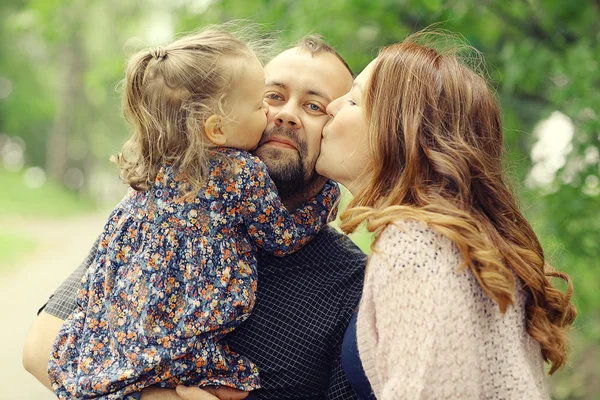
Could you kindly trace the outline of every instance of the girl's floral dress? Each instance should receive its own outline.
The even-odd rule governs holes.
[[[258,370],[252,362],[230,350],[220,339],[247,318],[254,305],[256,285],[256,246],[280,256],[294,252],[311,240],[325,224],[340,189],[330,180],[317,196],[292,214],[284,208],[263,162],[248,153],[233,149],[218,149],[220,156],[211,160],[211,172],[204,187],[194,198],[184,198],[179,193],[182,184],[171,165],[165,164],[157,176],[153,188],[145,192],[131,190],[112,212],[103,232],[95,261],[84,276],[76,310],[64,323],[53,346],[48,372],[55,392],[61,399],[84,398],[137,398],[140,390],[155,384],[171,388],[177,385],[224,385],[244,390],[259,388]]]

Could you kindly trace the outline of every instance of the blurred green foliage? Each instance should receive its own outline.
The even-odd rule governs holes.
[[[30,218],[47,217],[63,217],[94,210],[96,205],[91,199],[84,197],[82,198],[74,193],[67,191],[59,185],[54,182],[48,182],[39,188],[28,187],[24,182],[24,174],[20,172],[9,172],[0,167],[0,181],[3,187],[7,189],[0,197],[0,217],[19,216],[26,216]]]
[[[36,241],[30,237],[19,235],[15,235],[15,233],[4,229],[0,229],[0,273],[6,272],[8,267],[16,265],[13,263],[21,257],[23,253],[28,252],[29,254],[36,249]]]
[[[28,186],[23,172],[8,172],[0,165],[0,183],[3,188],[0,198],[0,221],[21,218],[35,219],[42,218],[60,218],[88,212],[95,209],[96,203],[89,198],[79,196],[75,193],[66,190],[55,182],[48,182],[38,188]],[[17,266],[17,261],[25,255],[31,255],[38,247],[38,241],[33,237],[35,233],[24,230],[20,233],[14,233],[0,224],[0,273],[6,272],[8,268]]]
[[[576,287],[575,302],[580,312],[574,336],[573,364],[553,378],[553,396],[558,399],[597,399],[600,395],[600,274],[597,269],[600,252],[600,202],[598,150],[600,146],[600,73],[600,2],[589,0],[556,1],[552,0],[337,0],[322,1],[276,0],[182,0],[163,2],[156,0],[106,0],[100,3],[89,0],[15,0],[0,4],[0,130],[11,138],[20,137],[24,143],[24,167],[41,166],[51,180],[89,197],[106,199],[107,181],[94,178],[109,170],[108,155],[117,152],[128,133],[119,112],[118,84],[127,55],[136,47],[163,44],[172,39],[173,32],[192,31],[206,24],[244,18],[266,24],[264,29],[277,31],[284,46],[308,33],[320,33],[338,49],[357,73],[375,56],[378,47],[401,40],[410,32],[432,25],[459,33],[486,56],[488,72],[504,110],[507,168],[524,210],[541,239],[551,262],[571,275]],[[558,110],[572,121],[574,131],[570,149],[550,181],[538,186],[525,184],[534,164],[531,154],[535,141],[534,126]],[[3,172],[1,176],[0,212],[18,212],[1,201],[16,184]],[[357,235],[364,249],[368,247],[369,237]],[[22,209],[38,207],[23,198]],[[77,207],[65,199],[66,209]],[[138,36],[137,45],[129,39]]]

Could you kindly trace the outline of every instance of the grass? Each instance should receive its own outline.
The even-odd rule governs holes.
[[[40,188],[30,188],[24,183],[23,172],[9,172],[0,167],[0,184],[2,188],[0,192],[0,218],[4,217],[29,219],[36,218],[51,218],[64,217],[93,210],[95,206],[91,200],[82,198],[75,193],[66,190],[52,182],[47,182]],[[21,255],[30,253],[36,249],[37,245],[36,240],[30,237],[12,232],[5,229],[0,229],[0,273],[5,272],[9,266],[15,263]]]
[[[52,182],[47,182],[40,188],[31,188],[25,185],[23,177],[23,173],[13,173],[0,168],[0,182],[2,189],[0,196],[0,216],[20,216],[29,218],[34,217],[58,217],[71,215],[92,210],[95,205],[91,200],[83,198],[75,193],[67,191],[56,184]]]
[[[30,253],[36,249],[37,245],[36,241],[28,237],[14,234],[14,233],[2,230],[0,233],[0,273],[5,272],[9,267],[15,263],[22,254]]]

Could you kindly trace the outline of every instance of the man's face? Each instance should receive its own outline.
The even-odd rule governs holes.
[[[266,65],[266,86],[265,99],[269,106],[267,117],[267,126],[255,153],[267,166],[270,174],[277,186],[282,197],[294,194],[321,178],[313,170],[319,154],[322,129],[329,119],[326,108],[331,101],[349,91],[352,85],[352,75],[335,55],[325,52],[312,55],[308,51],[294,48],[283,52]]]

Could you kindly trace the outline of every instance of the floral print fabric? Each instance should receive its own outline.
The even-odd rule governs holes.
[[[289,213],[281,202],[264,164],[249,153],[232,149],[219,149],[211,164],[211,172],[202,190],[193,197],[182,196],[180,190],[183,184],[170,164],[165,164],[157,176],[153,188],[145,192],[130,191],[111,214],[103,232],[96,257],[83,279],[77,308],[64,323],[53,346],[49,367],[49,375],[56,394],[61,398],[94,398],[121,399],[152,385],[174,387],[178,384],[199,386],[224,385],[250,391],[259,387],[258,370],[251,361],[233,352],[218,339],[237,327],[251,312],[255,300],[256,280],[256,245],[280,257],[296,251],[313,238],[325,224],[339,192],[337,185],[330,180],[318,195],[293,213]]]

